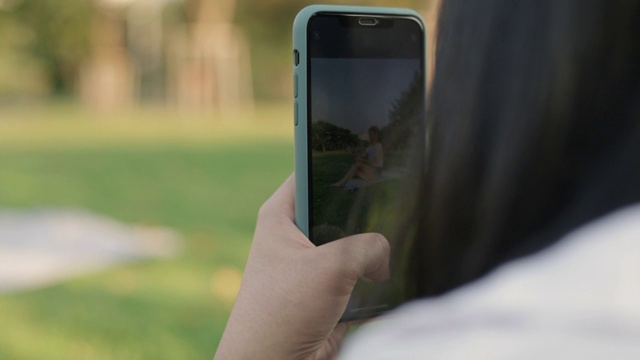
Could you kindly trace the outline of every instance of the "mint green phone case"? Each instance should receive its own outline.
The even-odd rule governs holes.
[[[420,15],[413,10],[401,8],[340,6],[330,5],[313,5],[304,8],[297,14],[293,26],[293,49],[299,54],[298,63],[293,65],[294,77],[294,91],[295,155],[295,170],[296,192],[295,202],[296,224],[308,238],[310,234],[309,213],[309,198],[308,157],[308,133],[307,74],[308,70],[307,47],[307,25],[309,21],[315,14],[324,13],[375,15],[392,15],[413,17],[426,29],[424,22]],[[426,69],[426,54],[423,54]]]

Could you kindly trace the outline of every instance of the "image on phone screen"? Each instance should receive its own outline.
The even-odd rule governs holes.
[[[392,249],[392,263],[403,247],[399,235],[404,218],[404,210],[412,196],[420,169],[417,161],[418,147],[424,143],[424,66],[421,29],[414,20],[404,18],[386,19],[388,26],[376,29],[371,27],[355,26],[336,15],[314,17],[309,26],[308,107],[309,129],[309,200],[310,238],[317,245],[355,234],[367,232],[380,232],[389,239]],[[362,282],[357,286],[348,309],[354,317],[367,316],[394,306],[401,298],[401,281],[393,279],[385,285],[373,285]]]

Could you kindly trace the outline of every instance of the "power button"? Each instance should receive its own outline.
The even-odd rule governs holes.
[[[297,101],[294,101],[294,126],[297,126],[298,124],[298,105]]]

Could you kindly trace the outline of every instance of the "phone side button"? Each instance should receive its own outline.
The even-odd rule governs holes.
[[[298,102],[296,101],[294,101],[294,126],[297,126],[298,124]]]
[[[298,78],[297,74],[294,74],[294,98],[297,98],[298,96]]]

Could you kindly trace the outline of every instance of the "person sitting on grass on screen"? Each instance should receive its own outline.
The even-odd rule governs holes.
[[[379,128],[375,126],[371,126],[368,130],[368,135],[370,144],[363,153],[357,156],[355,162],[347,172],[342,179],[331,185],[335,187],[343,187],[352,179],[357,178],[362,180],[367,183],[371,182],[379,176],[383,165],[383,148]]]

